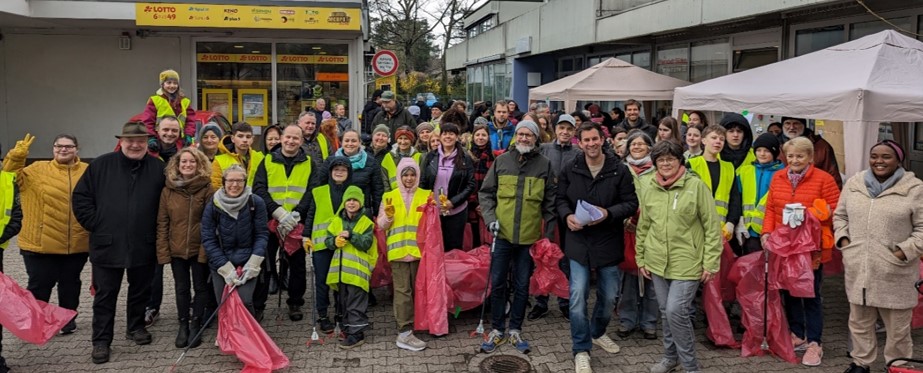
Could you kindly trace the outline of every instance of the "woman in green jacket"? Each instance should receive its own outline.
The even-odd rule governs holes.
[[[653,282],[663,320],[663,338],[665,354],[661,361],[651,368],[651,373],[664,373],[672,371],[681,363],[686,372],[700,372],[694,349],[695,340],[690,308],[700,282],[710,281],[718,272],[722,247],[719,219],[714,204],[710,188],[691,173],[687,173],[683,163],[683,148],[678,144],[666,141],[658,143],[652,148],[651,157],[657,169],[656,173],[640,179],[640,183],[648,183],[646,187],[638,188],[641,212],[637,230],[636,260],[641,274]]]

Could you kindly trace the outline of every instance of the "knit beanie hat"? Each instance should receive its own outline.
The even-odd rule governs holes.
[[[408,127],[405,126],[398,129],[397,130],[395,134],[395,140],[401,137],[402,136],[406,136],[410,138],[411,143],[415,141],[416,137],[413,131]]]
[[[390,129],[387,125],[383,124],[380,124],[376,126],[372,132],[373,137],[376,133],[381,132],[385,133],[390,139],[391,132],[390,134]]]
[[[434,130],[434,126],[430,123],[429,122],[425,122],[417,125],[416,130],[418,136],[420,132],[424,130],[427,130],[431,132]]]
[[[170,69],[162,71],[159,75],[159,81],[161,85],[168,80],[175,80],[178,84],[179,82],[179,74],[174,70]]]
[[[535,122],[534,122],[530,120],[524,120],[520,122],[519,122],[516,127],[516,131],[517,133],[520,128],[526,128],[530,130],[537,139],[540,135],[540,133],[538,127]]]
[[[210,122],[199,129],[195,137],[195,143],[200,145],[202,137],[208,132],[213,132],[219,139],[223,138],[223,132],[220,127],[216,123]]]
[[[479,116],[475,119],[474,124],[474,125],[478,125],[480,124],[484,125],[488,125],[489,121],[485,118],[481,116]]]
[[[754,142],[752,147],[754,151],[761,147],[767,148],[773,156],[774,159],[778,158],[780,151],[780,143],[778,139],[774,134],[768,132],[760,135]]]
[[[351,200],[357,200],[360,204],[361,207],[365,201],[365,197],[363,191],[358,187],[354,185],[350,185],[345,191],[342,198],[342,203],[339,210],[343,210],[345,207],[345,202]]]

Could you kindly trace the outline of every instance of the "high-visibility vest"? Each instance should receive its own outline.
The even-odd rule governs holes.
[[[252,187],[258,165],[263,161],[264,155],[261,153],[251,149],[249,152],[249,162],[246,166],[248,176],[247,181],[247,185]],[[233,164],[242,164],[238,160],[236,154],[218,154],[215,158],[222,172]]]
[[[745,226],[758,234],[762,234],[762,229],[765,212],[765,207],[768,196],[768,190],[757,202],[758,182],[756,178],[757,168],[751,164],[741,165],[737,172],[740,179],[742,203],[743,210],[742,215]]]
[[[15,197],[14,191],[15,173],[4,171],[0,171],[0,232],[1,234],[11,220],[12,211]],[[9,240],[0,244],[0,248],[5,249],[9,246]]]
[[[318,144],[320,148],[322,159],[323,160],[325,161],[328,157],[329,156],[329,152],[328,145],[326,137],[323,133],[318,133],[316,137]]]
[[[150,97],[157,110],[156,116],[158,121],[165,116],[175,116],[179,121],[181,134],[184,133],[184,129],[186,124],[186,112],[191,103],[190,99],[185,97],[180,100],[182,113],[175,113],[169,101],[161,95],[154,95]]]
[[[400,190],[395,189],[383,195],[383,201],[390,199],[395,209],[392,226],[387,230],[387,260],[392,261],[400,259],[410,255],[419,259],[421,255],[417,242],[417,228],[422,218],[422,212],[419,207],[423,206],[432,192],[418,187],[413,196],[409,212],[404,202]]]
[[[398,184],[397,165],[394,159],[393,153],[389,152],[384,156],[381,166],[385,170],[392,190],[398,189]],[[412,157],[417,163],[419,166],[421,157],[420,156],[421,153],[418,152],[412,155]]]
[[[342,283],[359,287],[368,292],[371,275],[378,258],[377,244],[373,238],[372,246],[367,252],[358,249],[349,242],[342,248],[337,248],[331,261],[326,283],[336,288],[337,284]],[[363,234],[369,232],[373,229],[373,223],[368,217],[362,214],[352,231],[357,234]],[[327,236],[337,236],[343,229],[343,219],[337,216],[331,220],[327,230]]]
[[[285,164],[277,163],[272,161],[272,154],[267,154],[264,159],[264,166],[266,171],[268,192],[275,203],[280,205],[287,211],[291,212],[299,203],[306,192],[311,173],[311,160],[309,156],[302,162],[295,164],[290,174],[286,176]]]
[[[737,169],[739,170],[742,166],[746,165],[750,165],[757,160],[753,149],[751,148],[748,152],[743,161]],[[721,160],[720,153],[716,155],[719,160]]]
[[[312,232],[311,236],[313,244],[313,250],[318,251],[326,249],[325,240],[327,236],[327,230],[331,219],[336,215],[331,201],[329,185],[322,185],[312,189],[312,194],[315,205],[315,209],[312,226]]]
[[[716,203],[716,210],[723,221],[726,221],[728,212],[729,200],[735,174],[733,164],[729,162],[719,160],[720,168],[720,178],[717,189],[715,192],[714,199]],[[712,183],[711,176],[708,170],[707,162],[704,157],[695,157],[688,160],[692,169],[707,186],[712,191]]]

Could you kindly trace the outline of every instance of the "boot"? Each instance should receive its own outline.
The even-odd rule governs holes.
[[[175,342],[175,346],[178,348],[185,348],[187,345],[190,336],[189,319],[180,319],[178,331]]]
[[[197,317],[193,317],[190,322],[190,332],[188,341],[188,345],[190,348],[194,348],[198,347],[201,343],[201,334],[198,339],[194,337],[198,335],[201,328],[201,319]]]
[[[269,294],[273,295],[277,294],[279,290],[278,279],[276,274],[272,273],[270,273],[268,277],[269,278],[268,291]]]

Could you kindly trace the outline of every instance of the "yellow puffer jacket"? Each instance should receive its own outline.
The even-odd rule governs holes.
[[[20,159],[11,155],[4,160],[3,170],[16,173],[16,181],[20,191],[23,214],[23,224],[18,243],[22,250],[43,254],[71,254],[88,252],[88,234],[77,221],[73,214],[71,204],[71,196],[74,188],[89,164],[77,160],[76,164],[64,165],[53,160],[36,162],[24,168],[25,156]]]

